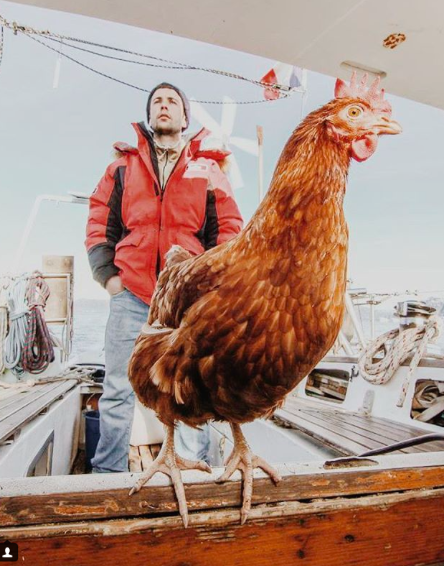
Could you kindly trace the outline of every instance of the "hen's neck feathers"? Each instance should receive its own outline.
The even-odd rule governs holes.
[[[266,237],[266,226],[273,227],[274,232],[281,230],[286,231],[290,226],[295,229],[300,221],[307,219],[302,212],[314,201],[321,207],[325,204],[333,201],[338,208],[342,209],[342,203],[346,188],[347,175],[350,163],[350,157],[347,145],[333,140],[327,133],[326,119],[333,109],[334,102],[308,115],[293,133],[286,145],[277,164],[268,193],[245,230],[245,235],[262,234]]]

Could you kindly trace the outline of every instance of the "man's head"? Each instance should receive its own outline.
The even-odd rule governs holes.
[[[147,107],[147,118],[148,124],[155,133],[167,135],[180,133],[188,127],[190,110],[189,102],[186,96],[180,89],[169,83],[164,82],[156,86],[151,92],[148,98]]]

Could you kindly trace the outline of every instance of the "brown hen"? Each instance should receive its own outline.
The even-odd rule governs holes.
[[[244,478],[242,522],[246,520],[251,504],[253,467],[262,467],[276,483],[279,475],[265,461],[252,454],[241,432],[240,424],[271,415],[289,393],[329,351],[338,335],[343,319],[347,264],[348,231],[342,208],[350,159],[365,160],[375,151],[379,134],[398,134],[402,128],[390,118],[391,109],[376,81],[367,91],[364,78],[359,85],[353,75],[350,87],[338,79],[335,90],[335,99],[306,117],[289,139],[278,162],[268,193],[244,231],[232,240],[195,257],[176,246],[170,253],[153,297],[148,324],[138,340],[129,367],[130,380],[141,402],[154,410],[167,428],[167,435],[161,452],[150,470],[141,476],[131,493],[140,489],[157,470],[172,476],[183,521],[187,524],[187,508],[179,469],[209,469],[205,463],[187,461],[175,455],[173,439],[174,423],[179,420],[196,427],[209,420],[228,421],[232,427],[235,445],[220,481],[228,479],[237,468],[242,470]]]

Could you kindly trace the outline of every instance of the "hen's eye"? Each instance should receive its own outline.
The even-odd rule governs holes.
[[[362,113],[363,112],[361,108],[358,106],[353,106],[349,108],[347,113],[350,118],[355,118],[359,117]]]

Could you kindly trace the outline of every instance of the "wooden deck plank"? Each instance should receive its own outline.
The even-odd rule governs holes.
[[[386,445],[422,436],[429,432],[422,429],[409,427],[407,424],[405,431],[397,430],[394,432],[390,425],[390,420],[387,424],[380,420],[380,426],[375,426],[371,419],[367,417],[354,414],[347,415],[343,414],[344,418],[340,413],[335,412],[334,416],[330,416],[331,420],[339,424],[346,423],[356,429],[362,430],[362,434],[369,434],[378,435],[388,439]],[[407,448],[402,450],[402,452],[428,452],[444,450],[444,441],[435,441],[425,444]]]
[[[141,461],[141,467],[143,471],[145,471],[150,467],[154,460],[149,446],[147,445],[140,445],[139,448],[140,457]]]
[[[390,442],[386,443],[370,441],[364,437],[357,435],[351,436],[344,427],[338,427],[326,426],[326,423],[312,418],[307,418],[307,415],[294,412],[289,412],[284,408],[276,411],[275,416],[291,424],[294,428],[324,444],[344,455],[358,455],[374,448],[378,448],[390,444]]]
[[[51,477],[43,479],[31,478],[4,481],[0,499],[0,526],[38,525],[44,523],[67,523],[90,520],[163,515],[177,512],[177,501],[173,488],[164,474],[156,474],[150,484],[130,497],[127,493],[138,477],[128,474],[116,474],[116,478],[101,478],[102,474],[66,477],[65,488],[61,491],[57,491],[61,478]],[[269,504],[288,501],[306,501],[311,499],[401,491],[412,489],[444,488],[444,459],[440,454],[435,458],[425,455],[385,456],[371,459],[385,464],[355,468],[349,467],[325,470],[321,463],[276,466],[283,479],[276,487],[264,474],[256,473],[252,501],[254,505]],[[212,475],[196,472],[183,474],[189,511],[235,507],[239,507],[241,502],[241,484],[238,479],[222,484],[214,483],[222,471],[216,469]],[[116,484],[115,488],[104,489],[102,483],[107,481]],[[193,483],[186,482],[189,477],[195,477]],[[10,484],[17,485],[17,489],[10,489]],[[43,493],[38,488],[44,485],[45,489]]]
[[[397,435],[405,434],[407,432],[416,435],[420,428],[416,426],[412,423],[411,425],[397,422],[386,418],[376,417],[372,415],[366,415],[354,412],[341,411],[334,407],[331,409],[327,407],[325,410],[345,418],[345,416],[351,421],[360,422],[364,421],[377,431],[378,428],[382,434],[388,429],[394,434]],[[305,406],[299,401],[294,399],[289,404],[296,408],[305,408]],[[306,409],[312,411],[312,407]]]
[[[298,430],[317,440],[344,455],[354,455],[362,453],[368,450],[366,444],[362,442],[356,442],[348,438],[344,431],[338,434],[332,431],[327,431],[324,426],[318,425],[314,423],[307,421],[304,416],[300,416],[292,412],[286,410],[285,407],[275,411],[275,416],[294,426]]]
[[[142,464],[138,446],[136,446],[130,445],[128,460],[129,464],[129,471],[131,472],[138,473],[142,472]]]
[[[403,435],[391,439],[388,434],[383,434],[371,430],[370,423],[367,429],[365,426],[365,419],[362,419],[359,426],[349,420],[346,415],[341,419],[339,415],[334,415],[325,411],[305,411],[304,409],[303,413],[306,418],[311,414],[313,418],[317,418],[318,423],[323,422],[327,430],[333,430],[337,431],[340,429],[344,431],[349,438],[361,437],[366,439],[366,444],[368,441],[368,446],[369,450],[389,445],[406,439]],[[428,450],[420,447],[412,447],[412,448],[400,450],[404,452],[410,451],[415,452],[424,452]]]
[[[363,419],[376,427],[382,427],[381,432],[384,432],[389,425],[391,431],[402,433],[406,431],[414,433],[418,432],[418,427],[397,422],[392,420],[371,415],[365,415],[355,412],[346,411],[339,409],[337,405],[330,407],[324,405],[324,408],[320,409],[312,405],[308,405],[302,400],[293,396],[288,396],[285,404],[289,403],[289,406],[296,409],[313,410],[324,410],[332,413],[336,415],[346,415],[351,420],[356,420],[360,421]]]
[[[136,446],[130,445],[129,460],[129,472],[139,473],[144,471],[148,469],[155,459],[152,454],[151,448],[154,446],[153,451],[158,453],[158,445],[142,445]]]
[[[4,392],[2,388],[2,397],[0,400],[0,413],[10,404],[15,401],[18,396],[24,397],[23,396],[29,391],[25,390],[17,391],[18,390],[13,391],[7,390],[5,391]]]
[[[12,414],[23,407],[33,402],[37,399],[55,389],[60,385],[60,382],[54,382],[56,383],[40,384],[35,385],[27,391],[18,392],[14,395],[2,401],[9,401],[8,403],[4,403],[0,408],[0,422],[8,418]]]
[[[330,446],[344,454],[355,455],[376,448],[387,446],[394,443],[427,434],[424,430],[385,419],[341,411],[334,407],[317,408],[307,404],[293,397],[289,397],[282,409],[276,411],[275,415],[321,442],[325,442]],[[444,450],[444,441],[436,441],[426,445],[406,448],[400,451],[406,453],[420,453]]]
[[[62,396],[71,389],[77,385],[77,380],[66,380],[68,381],[58,382],[55,387],[44,389],[37,391],[37,395],[33,396],[31,402],[27,402],[22,406],[20,405],[14,413],[8,414],[8,418],[1,418],[0,423],[0,444],[13,435],[15,431],[25,425],[49,406],[56,400]]]
[[[157,458],[158,455],[162,446],[162,444],[153,444],[149,446],[153,459]]]
[[[298,416],[306,421],[306,422],[315,424],[320,427],[324,427],[327,432],[334,433],[338,436],[343,436],[357,444],[363,445],[366,449],[370,450],[381,447],[382,444],[380,440],[375,440],[367,435],[359,434],[354,431],[353,427],[346,426],[346,423],[335,425],[333,421],[328,418],[329,417],[322,413],[307,412],[302,410],[298,412]]]
[[[127,566],[137,566],[144,563],[160,566],[239,566],[247,565],[264,566],[287,566],[300,563],[306,566],[427,566],[439,564],[444,560],[444,489],[432,491],[399,493],[387,495],[310,502],[306,504],[291,502],[264,509],[253,509],[246,524],[239,525],[239,511],[229,510],[191,514],[189,529],[182,528],[178,517],[75,523],[72,527],[53,525],[16,529],[0,529],[0,537],[18,543],[20,561],[30,561],[37,566],[47,566],[49,556],[53,564],[113,566],[121,561]]]
[[[405,440],[409,438],[414,438],[428,433],[429,432],[413,425],[402,425],[402,423],[396,423],[388,419],[384,419],[370,416],[358,415],[355,413],[351,413],[349,419],[353,422],[357,422],[359,427],[359,420],[363,423],[368,423],[370,426],[380,430],[381,434],[388,434],[391,438],[392,434],[396,434],[399,440]],[[444,449],[444,441],[436,441],[422,447],[424,451],[435,451]],[[444,435],[444,428],[442,432]]]
[[[365,430],[370,430],[378,435],[385,434],[389,438],[394,441],[417,437],[418,429],[413,429],[409,426],[396,428],[392,427],[390,421],[385,422],[374,418],[369,415],[361,415],[354,413],[345,414],[334,410],[332,413],[332,418],[342,421],[347,417],[347,421],[353,424],[358,428],[362,428]]]

